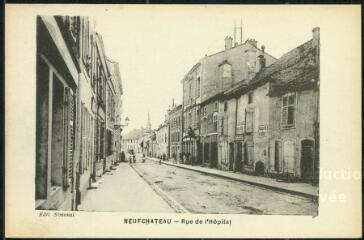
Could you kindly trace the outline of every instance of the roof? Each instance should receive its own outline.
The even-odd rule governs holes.
[[[147,130],[143,128],[139,128],[141,129],[134,129],[129,132],[125,135],[123,136],[123,140],[135,140],[139,139],[144,136]]]
[[[311,87],[316,82],[311,79],[317,79],[319,71],[316,56],[316,52],[317,50],[313,43],[312,39],[285,54],[274,63],[258,72],[254,78],[247,84],[242,83],[224,92],[226,96],[234,96],[237,94],[241,94],[269,81],[272,82],[272,86],[270,90],[269,95],[273,96],[279,94],[281,94],[286,91],[308,87]]]
[[[119,90],[121,95],[123,94],[122,83],[119,66],[119,63],[113,60],[108,57],[106,57],[106,61],[110,71],[111,75],[114,77],[116,86]]]

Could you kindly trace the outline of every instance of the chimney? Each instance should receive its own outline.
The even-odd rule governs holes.
[[[318,46],[320,41],[320,29],[319,27],[315,27],[314,29],[313,27],[312,34],[313,32],[312,38],[313,36],[313,44],[314,46]]]
[[[319,39],[320,35],[320,28],[319,27],[315,27],[315,29],[314,27],[312,31],[313,33],[313,39]]]
[[[232,48],[232,43],[233,39],[229,36],[228,35],[225,39],[225,50]]]
[[[248,39],[247,38],[246,43],[248,43],[254,46],[255,47],[257,47],[257,40],[253,39]]]

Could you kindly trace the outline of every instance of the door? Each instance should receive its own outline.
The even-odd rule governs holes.
[[[204,162],[209,162],[209,143],[204,143]]]
[[[235,164],[235,171],[239,171],[241,169],[242,163],[242,150],[243,152],[242,142],[238,142],[237,145],[237,152]]]
[[[246,142],[244,144],[244,151],[243,156],[244,156],[243,160],[243,164],[246,165],[250,164],[249,163],[248,154],[248,146]]]
[[[234,143],[229,143],[229,170],[232,171],[233,171],[234,157]]]
[[[275,141],[274,148],[274,169],[276,172],[280,172],[281,168],[281,157],[280,159],[281,153],[281,143],[279,141]]]
[[[302,180],[307,181],[311,181],[313,176],[313,171],[314,171],[313,167],[314,155],[314,142],[311,140],[303,140],[301,143],[301,162],[300,166],[301,170],[301,176]]]
[[[211,165],[213,168],[217,168],[218,162],[218,158],[217,154],[218,156],[217,147],[217,142],[212,142],[211,145]]]
[[[201,164],[202,160],[201,162],[202,158],[202,143],[198,142],[197,145],[197,158],[196,160],[197,164]]]

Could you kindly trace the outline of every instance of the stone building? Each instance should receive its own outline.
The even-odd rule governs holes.
[[[233,119],[227,125],[221,124],[221,133],[228,127],[228,133],[225,137],[228,141],[228,150],[220,158],[220,168],[225,169],[246,172],[254,172],[261,175],[282,175],[305,180],[318,180],[318,131],[319,119],[318,114],[319,98],[318,94],[319,68],[319,31],[316,27],[313,32],[313,39],[294,49],[285,54],[270,66],[262,65],[260,70],[251,81],[240,84],[224,92],[224,101],[221,106],[226,104],[228,109],[235,109],[227,114],[223,118]],[[260,61],[264,62],[262,57]]]
[[[279,59],[275,67],[274,73],[268,75],[273,81],[268,93],[270,110],[269,117],[269,138],[270,156],[268,166],[268,172],[280,175],[290,175],[303,181],[318,184],[319,172],[319,87],[320,76],[319,74],[320,60],[320,28],[314,28],[312,39],[287,53]]]
[[[105,140],[105,127],[108,123],[107,114],[111,109],[106,109],[106,81],[111,77],[105,59],[106,55],[103,46],[101,35],[95,32],[93,28],[93,23],[88,17],[70,16],[38,16],[37,21],[37,55],[36,76],[37,80],[36,127],[36,209],[76,210],[92,183],[97,180],[97,176],[101,176],[105,167],[105,150],[108,146]]]
[[[121,151],[125,151],[123,152],[126,153],[132,150],[136,153],[142,153],[142,148],[141,144],[143,136],[146,130],[145,128],[141,128],[139,129],[134,129],[128,133],[123,136],[122,135]]]
[[[198,159],[197,154],[200,150],[199,136],[200,134],[198,115],[199,115],[199,106],[201,99],[201,63],[197,62],[185,76],[182,81],[183,87],[183,93],[182,116],[182,145],[183,161],[187,163],[192,163]]]
[[[108,67],[109,67],[111,76],[110,78],[111,84],[115,93],[111,103],[112,105],[108,108],[112,110],[111,116],[114,120],[114,125],[112,141],[114,152],[113,150],[113,154],[112,165],[120,160],[121,146],[121,133],[123,129],[122,127],[128,124],[128,118],[123,119],[122,105],[123,102],[122,99],[123,92],[122,81],[118,62],[116,62],[109,58],[106,58]]]
[[[77,17],[63,17],[39,16],[37,19],[37,63],[36,72],[37,84],[36,89],[37,93],[36,106],[37,104],[36,115],[36,186],[35,190],[36,206],[37,209],[51,209],[68,210],[75,209],[76,203],[75,195],[76,185],[76,170],[78,163],[78,155],[74,156],[75,152],[75,138],[79,138],[75,132],[75,128],[79,128],[76,114],[79,114],[77,110],[78,92],[80,68],[78,60],[76,56],[80,50],[77,41],[79,33],[79,23],[80,19]]]
[[[173,104],[172,107],[168,113],[169,129],[169,158],[173,159],[174,161],[181,160],[182,138],[182,106],[181,104],[177,106]]]
[[[169,131],[167,121],[166,121],[158,127],[155,132],[156,134],[155,146],[154,151],[157,158],[160,158],[166,160],[168,157],[168,146],[169,138],[168,133]]]
[[[233,154],[235,146],[234,139],[236,120],[234,117],[237,110],[236,101],[230,100],[224,102],[224,92],[232,88],[249,83],[260,70],[262,66],[267,66],[273,63],[276,59],[265,52],[265,47],[257,48],[257,41],[253,39],[249,39],[242,43],[233,45],[231,36],[225,39],[225,50],[205,57],[200,61],[202,70],[201,79],[201,101],[199,105],[200,112],[198,112],[201,129],[200,136],[201,149],[199,158],[203,159],[203,164],[211,167],[229,170],[233,170]]]

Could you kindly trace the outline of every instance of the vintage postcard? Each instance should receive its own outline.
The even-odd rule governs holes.
[[[159,5],[23,5],[7,4],[6,9],[6,59],[6,169],[6,237],[305,237],[361,237],[361,91],[361,10],[359,5]]]

